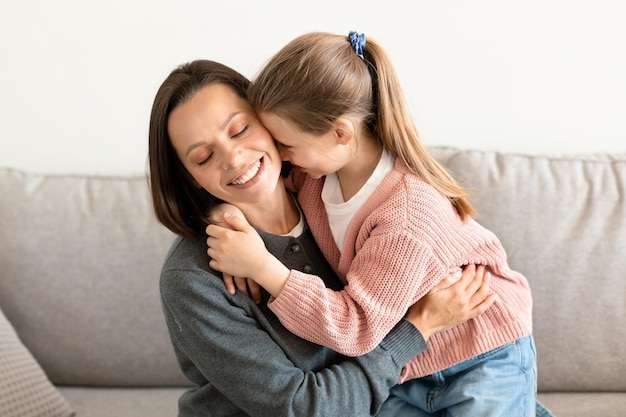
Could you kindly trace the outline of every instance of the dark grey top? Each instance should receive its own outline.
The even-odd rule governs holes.
[[[182,370],[196,386],[181,396],[179,403],[179,417],[204,416],[314,417],[375,415],[391,388],[398,381],[402,367],[412,358],[426,348],[426,343],[417,329],[408,321],[402,320],[375,350],[359,358],[347,358],[333,351],[302,339],[289,332],[267,307],[268,293],[264,291],[262,302],[257,305],[244,293],[228,294],[220,273],[209,268],[205,240],[193,242],[179,238],[173,244],[163,266],[160,283],[163,308],[172,343]],[[271,235],[260,232],[269,250],[290,268],[310,272],[323,278],[327,286],[336,289],[342,285],[319,251],[309,230],[305,226],[305,232],[298,238]]]

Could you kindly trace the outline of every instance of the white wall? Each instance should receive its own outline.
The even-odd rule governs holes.
[[[378,39],[394,59],[424,143],[531,153],[626,151],[626,8],[622,0],[420,0],[356,1],[320,0],[301,2],[290,0],[258,1],[158,0],[0,0],[0,166],[11,166],[40,172],[143,173],[146,161],[148,116],[156,88],[178,63],[204,57],[223,62],[251,77],[267,58],[290,39],[307,31],[322,30],[345,34],[352,28]]]

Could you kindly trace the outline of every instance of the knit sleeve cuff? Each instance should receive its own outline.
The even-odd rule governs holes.
[[[397,365],[401,367],[407,364],[413,358],[425,350],[428,346],[421,333],[412,323],[405,319],[402,319],[389,333],[381,342],[380,346],[390,352]]]
[[[271,299],[272,308],[276,314],[279,310],[282,313],[291,313],[298,312],[303,315],[319,304],[321,298],[327,290],[323,280],[318,277],[291,268],[287,281],[278,296]]]

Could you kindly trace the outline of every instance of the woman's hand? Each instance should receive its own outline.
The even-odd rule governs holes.
[[[208,249],[207,253],[211,259],[209,263],[210,267],[229,275],[237,277],[246,277],[253,280],[263,287],[274,297],[278,296],[284,286],[289,275],[289,269],[271,254],[267,250],[262,239],[253,227],[243,218],[233,215],[228,211],[223,213],[222,219],[227,227],[210,224],[206,227]]]
[[[238,277],[234,277],[230,275],[222,273],[224,283],[228,292],[234,295],[237,289],[243,293],[248,296],[257,304],[261,302],[261,297],[260,286],[254,280],[245,278]]]
[[[434,287],[408,310],[406,318],[418,328],[425,340],[434,334],[453,327],[483,313],[494,303],[497,295],[490,292],[490,273],[486,272],[483,265],[476,266],[472,264],[465,267],[459,280],[455,274],[450,274]]]

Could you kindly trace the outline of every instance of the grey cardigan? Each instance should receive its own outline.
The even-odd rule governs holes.
[[[182,370],[196,386],[182,395],[179,401],[179,417],[205,416],[314,417],[375,415],[393,385],[397,384],[403,365],[427,347],[417,328],[403,319],[375,350],[359,358],[347,358],[331,350],[304,340],[289,332],[267,307],[268,294],[263,291],[263,300],[257,305],[244,293],[228,294],[219,273],[209,268],[205,242],[200,240],[193,242],[179,237],[173,244],[165,260],[160,279],[160,288],[164,313],[175,352]],[[329,288],[341,289],[341,283],[323,257],[307,227],[299,238],[270,235],[260,232],[269,251],[283,261],[287,267],[309,272],[322,277]]]

